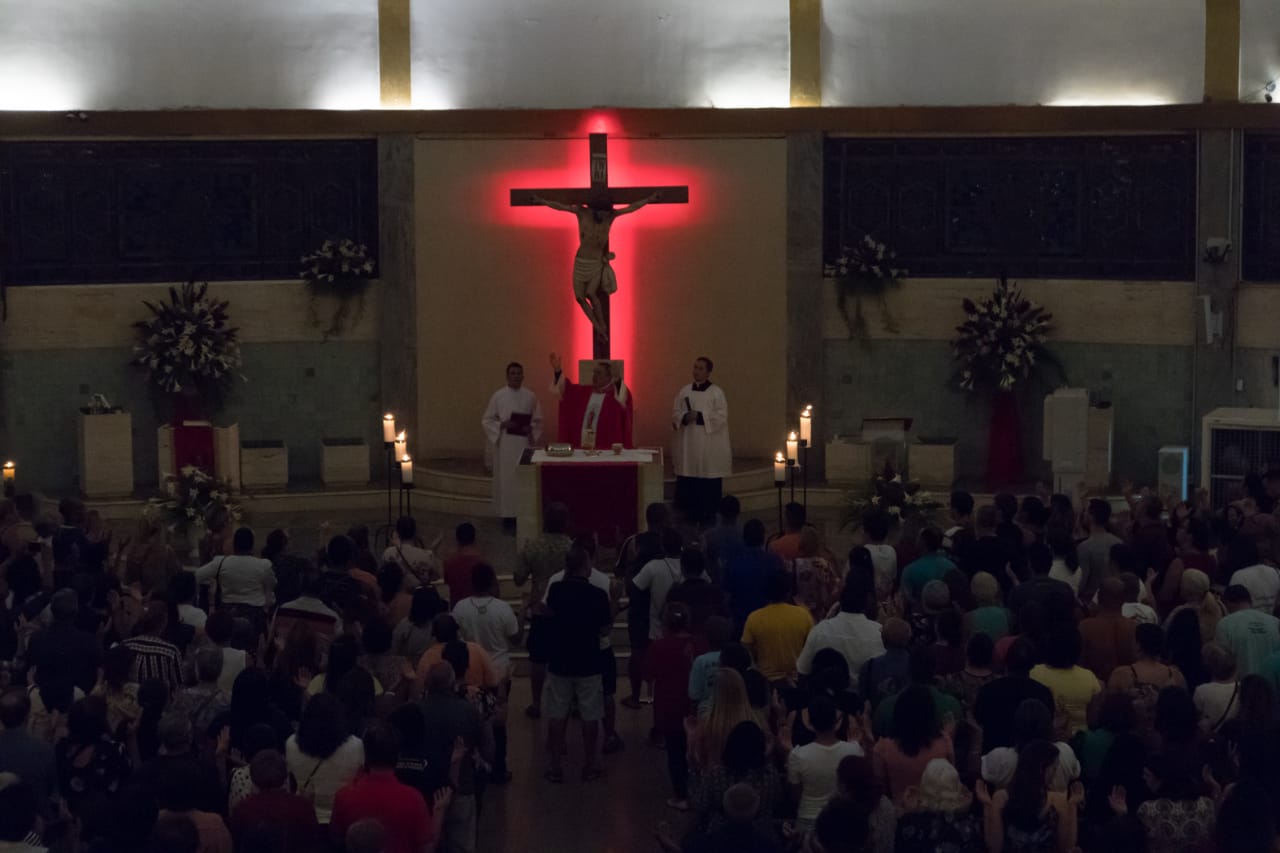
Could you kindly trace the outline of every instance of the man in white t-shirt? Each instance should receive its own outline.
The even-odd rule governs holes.
[[[810,830],[828,801],[837,792],[837,769],[844,758],[851,756],[865,756],[864,750],[859,744],[840,740],[836,733],[839,721],[839,714],[833,700],[820,695],[811,702],[807,711],[809,727],[815,732],[815,738],[811,743],[792,749],[787,760],[787,781],[800,789],[796,829]]]
[[[623,749],[623,744],[616,730],[616,704],[617,664],[610,634],[605,634],[599,640],[602,663],[602,682],[604,701],[603,725],[605,734],[602,750],[605,754],[611,754]],[[593,567],[597,552],[596,539],[585,536],[575,540],[573,548],[584,550],[592,562],[588,582],[608,595],[612,612],[616,617],[619,599],[622,587],[607,574]],[[546,604],[551,587],[565,578],[565,569],[551,575],[544,589],[542,604]]]
[[[663,556],[646,563],[636,575],[632,582],[637,589],[650,592],[650,604],[649,637],[651,641],[662,637],[662,617],[667,598],[672,588],[683,580],[680,556],[684,547],[679,532],[672,528],[666,528],[662,533]]]
[[[499,586],[494,568],[486,562],[479,562],[472,569],[472,595],[459,601],[452,610],[452,614],[460,629],[463,639],[476,643],[488,653],[501,682],[499,690],[502,713],[497,715],[493,721],[494,743],[494,757],[491,780],[500,784],[510,780],[511,775],[507,768],[507,736],[505,708],[511,685],[510,649],[512,645],[519,642],[523,629],[513,610],[499,595]]]
[[[1280,574],[1275,567],[1263,561],[1263,556],[1250,560],[1246,567],[1235,571],[1230,578],[1229,585],[1241,585],[1250,591],[1253,608],[1263,613],[1272,614],[1275,608],[1277,598],[1280,594]],[[1246,552],[1246,558],[1257,555],[1247,555],[1248,545],[1241,549]]]

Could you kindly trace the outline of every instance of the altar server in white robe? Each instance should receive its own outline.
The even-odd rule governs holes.
[[[521,364],[513,362],[506,369],[507,384],[492,395],[482,419],[482,427],[493,453],[493,504],[495,512],[509,529],[514,526],[517,509],[517,469],[524,450],[539,443],[542,435],[542,415],[539,402],[534,392],[523,387],[524,372]]]
[[[705,523],[713,519],[722,494],[722,479],[731,474],[732,456],[729,433],[727,400],[722,389],[710,381],[714,363],[706,356],[695,359],[693,370],[693,382],[684,386],[676,396],[673,407],[672,422],[676,435],[673,457],[676,476],[675,506],[689,521]]]

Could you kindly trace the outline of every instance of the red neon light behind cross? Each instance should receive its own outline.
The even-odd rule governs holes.
[[[575,210],[583,224],[583,217],[592,217],[592,208],[603,209],[606,204],[611,211],[617,204],[630,204],[646,200],[650,203],[663,204],[688,204],[688,186],[610,187],[608,181],[607,134],[593,132],[589,137],[590,186],[586,188],[516,189],[510,190],[510,205],[515,206],[534,206],[552,202]],[[601,359],[610,358],[610,336],[597,331],[593,335],[593,358]],[[602,287],[594,294],[602,310],[605,329],[609,329],[609,299]],[[580,246],[578,257],[591,261],[605,260],[587,255]],[[607,242],[603,251],[608,252]],[[580,224],[580,230],[588,226]]]

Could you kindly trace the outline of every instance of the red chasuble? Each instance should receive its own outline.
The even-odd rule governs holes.
[[[633,404],[629,390],[624,384],[618,394],[606,391],[600,411],[595,443],[596,449],[608,449],[615,443],[620,443],[627,448],[633,448]],[[559,406],[559,422],[558,441],[568,443],[581,448],[584,416],[594,391],[592,386],[566,382],[562,385],[562,394]],[[622,396],[622,403],[617,399]]]

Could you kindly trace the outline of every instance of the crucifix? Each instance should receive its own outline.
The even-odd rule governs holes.
[[[608,243],[611,226],[617,217],[631,213],[648,204],[688,203],[688,186],[630,187],[610,187],[608,179],[607,134],[594,133],[589,135],[590,165],[590,188],[514,189],[510,190],[510,205],[515,206],[543,206],[577,215],[580,243],[575,257],[572,281],[575,299],[593,325],[593,359],[606,359],[610,357],[609,295],[617,289],[616,277],[609,263],[614,257]]]

